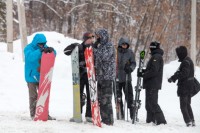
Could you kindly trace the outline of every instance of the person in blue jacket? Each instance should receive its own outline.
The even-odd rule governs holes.
[[[51,47],[48,47],[46,44],[47,41],[45,36],[43,35],[45,34],[36,34],[33,39],[31,43],[27,45],[24,49],[25,63],[25,79],[27,83],[27,85],[29,89],[29,101],[30,115],[32,119],[34,119],[36,107],[38,91],[40,76],[40,64],[41,60],[42,52],[48,53],[54,52],[56,55],[56,51]],[[48,120],[54,120],[56,119],[48,115]]]

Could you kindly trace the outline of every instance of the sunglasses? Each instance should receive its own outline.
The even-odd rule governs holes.
[[[90,39],[94,38],[94,36],[88,36],[88,39]]]

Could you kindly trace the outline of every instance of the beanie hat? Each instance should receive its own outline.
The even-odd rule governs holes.
[[[153,42],[151,42],[150,45],[150,49],[156,49],[160,48],[160,43],[155,41]]]
[[[155,41],[153,42],[151,42],[149,47],[151,51],[156,50],[154,49],[159,49],[160,47],[160,43]]]
[[[92,35],[92,33],[90,32],[85,32],[83,35],[83,41],[85,41],[91,37]]]

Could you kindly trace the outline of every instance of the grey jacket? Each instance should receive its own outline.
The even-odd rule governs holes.
[[[118,44],[117,57],[117,82],[118,80],[121,84],[121,82],[125,82],[126,80],[126,72],[124,71],[125,65],[128,62],[129,63],[132,70],[134,70],[136,66],[135,56],[132,51],[132,50],[129,49],[130,43],[128,38],[124,37],[121,38],[120,39]],[[123,45],[124,43],[128,45],[128,48],[127,49],[123,49],[122,47],[122,43]],[[130,72],[128,75],[128,81],[132,81],[131,74]]]
[[[97,80],[113,80],[116,76],[116,67],[115,56],[115,52],[114,47],[111,42],[107,41],[109,40],[109,36],[107,30],[103,29],[99,29],[95,34],[99,36],[100,36],[100,42],[97,48],[94,48],[94,54],[95,62],[96,72]]]

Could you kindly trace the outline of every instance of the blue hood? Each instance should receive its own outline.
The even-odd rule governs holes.
[[[45,34],[36,34],[33,39],[33,40],[30,44],[33,48],[37,49],[40,47],[36,44],[41,43],[45,43],[45,46],[47,41],[45,36],[43,35]]]

